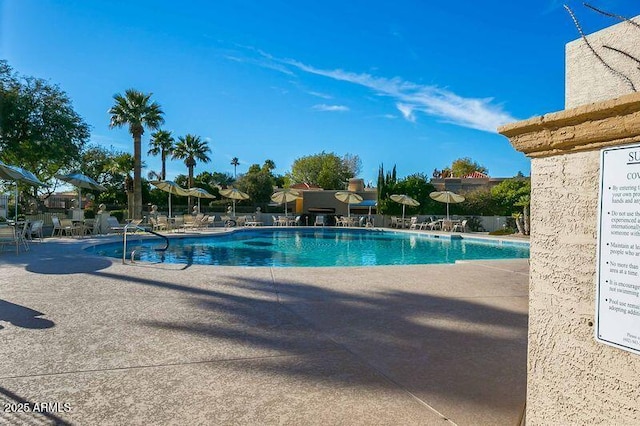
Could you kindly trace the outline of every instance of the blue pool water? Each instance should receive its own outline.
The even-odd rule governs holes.
[[[529,258],[529,244],[514,242],[496,242],[470,238],[459,239],[435,238],[426,234],[360,229],[307,228],[271,229],[257,229],[253,228],[222,234],[196,237],[172,238],[167,252],[155,251],[165,244],[159,239],[140,239],[135,236],[128,237],[127,260],[135,249],[135,259],[148,262],[167,263],[244,266],[305,267],[395,265],[453,263],[457,260],[522,258]],[[122,242],[94,246],[87,250],[99,255],[122,258]]]

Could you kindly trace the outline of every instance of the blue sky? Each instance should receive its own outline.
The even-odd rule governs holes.
[[[113,103],[113,95],[131,87],[149,93],[165,109],[166,128],[176,136],[192,133],[210,141],[212,163],[197,165],[196,174],[202,171],[233,172],[230,158],[239,157],[238,174],[268,158],[276,162],[276,173],[286,173],[295,159],[322,151],[358,155],[362,161],[362,178],[375,181],[379,165],[397,166],[399,176],[420,172],[430,176],[434,168],[443,168],[459,157],[469,157],[487,167],[491,176],[504,177],[530,171],[530,161],[511,147],[507,139],[494,132],[497,125],[564,109],[564,45],[579,36],[561,2],[552,0],[427,2],[423,1],[245,1],[168,1],[0,0],[0,54],[21,74],[44,78],[59,85],[72,99],[75,109],[92,126],[92,142],[132,153],[132,139],[125,129],[108,129],[108,110]],[[568,1],[588,34],[616,23],[583,7],[580,2]],[[593,0],[592,5],[627,16],[640,15],[640,3],[624,0]],[[168,162],[168,178],[187,173],[183,161]],[[148,170],[161,170],[158,157],[144,157]],[[144,153],[150,135],[143,136]]]

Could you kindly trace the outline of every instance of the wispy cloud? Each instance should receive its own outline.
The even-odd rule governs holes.
[[[259,66],[263,68],[271,69],[291,76],[295,75],[292,71],[278,63],[273,61],[267,56],[263,55],[267,60],[262,60],[253,58],[249,58],[231,55],[224,55],[223,57],[228,60],[235,62],[241,63],[245,63]]]
[[[314,91],[307,91],[308,94],[312,96],[318,97],[320,98],[329,100],[334,98],[330,95]]]
[[[435,85],[418,84],[398,77],[389,78],[376,76],[370,73],[357,73],[339,69],[320,69],[293,59],[279,59],[255,47],[241,46],[244,50],[249,50],[259,55],[261,59],[245,58],[240,55],[227,55],[227,59],[256,65],[275,70],[290,76],[297,75],[291,70],[294,68],[305,73],[321,76],[338,81],[354,84],[370,89],[375,95],[390,98],[404,119],[410,122],[417,122],[421,114],[437,118],[444,122],[463,127],[494,133],[498,126],[518,120],[503,109],[502,105],[495,103],[493,98],[476,98],[464,97]],[[319,111],[349,111],[347,106],[319,104],[312,108]],[[330,100],[331,97],[315,91],[305,90],[308,94]],[[560,0],[550,0],[552,8]]]
[[[349,111],[349,107],[342,105],[334,105],[318,104],[311,107],[315,110],[320,111],[341,112]]]
[[[397,103],[396,106],[397,108],[402,114],[405,119],[411,122],[415,122],[416,120],[413,106],[401,103]]]
[[[277,92],[281,95],[285,95],[289,93],[289,91],[288,89],[276,86],[270,86],[270,90],[271,89]]]
[[[391,119],[395,119],[399,118],[395,115],[391,114],[385,114],[381,116],[382,118]]]
[[[322,76],[336,80],[359,85],[371,89],[378,95],[392,98],[396,102],[396,106],[405,119],[412,122],[416,121],[416,111],[427,115],[437,117],[448,123],[489,132],[496,132],[496,128],[500,125],[517,120],[503,109],[500,105],[493,104],[493,98],[466,98],[436,86],[417,84],[397,77],[391,78],[378,77],[365,73],[355,73],[339,69],[333,70],[324,70],[293,60],[280,60],[280,62],[296,68],[304,72]]]

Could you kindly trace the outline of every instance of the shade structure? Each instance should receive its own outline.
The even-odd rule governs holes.
[[[172,207],[171,203],[173,194],[181,196],[189,196],[190,194],[183,188],[176,183],[172,181],[164,180],[166,181],[155,181],[149,182],[161,190],[169,193],[168,199],[169,205],[169,217],[172,217]]]
[[[342,202],[347,203],[348,207],[348,217],[350,217],[350,205],[359,203],[363,201],[363,197],[353,192],[347,191],[339,191],[335,193],[335,198]]]
[[[18,167],[8,165],[0,161],[0,179],[4,180],[13,181],[21,181],[25,180],[25,176]]]
[[[56,178],[60,179],[73,185],[80,188],[84,188],[93,190],[104,191],[107,189],[88,176],[85,175],[78,172],[74,172],[66,175],[56,175]]]
[[[78,205],[80,209],[82,209],[81,196],[81,189],[83,188],[100,191],[104,191],[107,189],[101,185],[93,179],[85,175],[78,172],[74,172],[66,175],[55,175],[56,178],[66,182],[78,188]]]
[[[284,204],[285,208],[285,217],[287,214],[287,203],[302,198],[300,192],[294,189],[287,188],[280,191],[275,192],[271,197],[272,201],[280,204]]]
[[[233,203],[233,216],[235,217],[236,212],[235,211],[235,206],[236,200],[246,200],[250,198],[248,194],[241,191],[235,188],[228,188],[219,191],[221,195],[227,198],[232,199]]]
[[[449,203],[460,203],[464,201],[465,197],[461,195],[448,191],[436,191],[429,194],[431,198],[438,202],[442,202],[447,204],[447,220],[449,220]]]
[[[34,186],[45,186],[45,184],[40,181],[33,173],[25,169],[18,167],[16,167],[17,169],[21,171],[21,172],[25,178],[23,181],[28,184]]]
[[[16,183],[15,194],[15,217],[17,220],[18,212],[18,198],[19,194],[18,189],[18,182],[23,182],[33,186],[44,186],[44,184],[31,172],[20,167],[8,165],[0,161],[0,179],[13,181]]]
[[[206,198],[215,199],[216,197],[204,189],[200,188],[191,188],[186,190],[186,192],[190,195],[198,198],[198,212],[200,212],[200,199],[202,198]]]
[[[405,209],[407,205],[412,206],[419,206],[420,204],[418,201],[407,195],[403,194],[390,194],[390,199],[401,204],[402,204],[402,223],[404,228]]]

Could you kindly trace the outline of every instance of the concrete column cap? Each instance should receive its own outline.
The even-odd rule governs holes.
[[[594,150],[612,146],[617,146],[640,141],[640,93],[633,93],[615,99],[584,105],[574,108],[504,125],[498,128],[499,133],[509,138],[515,149],[524,153],[530,157],[545,157],[574,152]]]

